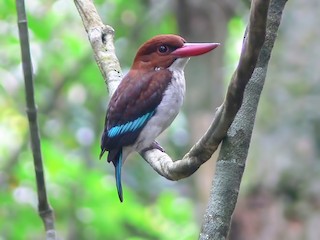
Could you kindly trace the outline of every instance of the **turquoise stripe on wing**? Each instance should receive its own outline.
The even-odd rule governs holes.
[[[128,122],[124,124],[115,126],[108,130],[108,137],[111,138],[116,137],[116,136],[130,132],[133,132],[142,127],[153,115],[155,111],[153,111],[148,113],[132,121]]]

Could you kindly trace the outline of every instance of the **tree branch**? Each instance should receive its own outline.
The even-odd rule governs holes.
[[[114,36],[114,30],[111,26],[103,24],[92,1],[93,0],[74,0],[76,6],[81,17],[90,42],[94,53],[95,59],[104,78],[107,85],[110,97],[112,95],[119,84],[122,78],[122,73],[119,62],[116,56],[115,51],[113,40]]]
[[[37,187],[38,201],[38,211],[41,218],[45,226],[46,232],[46,239],[51,240],[56,239],[56,234],[54,224],[54,216],[53,211],[49,204],[47,197],[46,190],[43,167],[41,152],[41,149],[39,133],[37,118],[37,109],[35,105],[34,95],[33,76],[29,42],[27,20],[25,10],[25,5],[23,0],[17,0],[16,4],[18,19],[18,23],[20,42],[22,59],[23,71],[25,82],[26,103],[27,107],[26,110],[29,122],[29,126],[34,163]]]
[[[266,19],[269,1],[265,1],[252,1],[252,5],[250,13],[250,21],[244,41],[238,67],[237,68],[230,82],[224,103],[219,107],[215,114],[213,121],[211,125],[205,134],[191,149],[183,158],[182,160],[174,161],[174,163],[168,155],[155,149],[143,153],[145,160],[160,174],[169,179],[176,180],[189,176],[195,172],[201,165],[209,159],[216,150],[223,139],[226,135],[227,131],[234,119],[242,103],[242,100],[245,87],[251,76],[255,66],[265,37]]]
[[[243,93],[246,85],[250,78],[255,66],[262,45],[264,41],[265,33],[266,15],[269,1],[253,1],[252,9],[250,19],[250,25],[248,29],[248,33],[245,38],[238,67],[233,76],[224,102],[217,110],[211,125],[205,134],[191,149],[181,160],[174,161],[165,153],[157,149],[153,149],[141,152],[142,157],[151,165],[156,172],[168,179],[173,180],[178,180],[189,176],[195,172],[201,165],[209,159],[218,147],[224,137],[242,103]],[[109,88],[110,97],[120,82],[122,76],[119,64],[114,51],[113,39],[114,31],[111,27],[103,24],[91,0],[74,0],[82,19],[95,55],[96,60]]]
[[[256,112],[260,96],[264,83],[271,52],[275,41],[277,32],[286,0],[272,0],[270,4],[268,15],[266,39],[260,53],[260,55],[253,74],[246,88],[244,100],[243,104],[234,121],[228,131],[228,133],[222,144],[216,167],[216,173],[214,178],[208,206],[204,218],[201,232],[200,239],[210,239],[214,240],[226,239],[230,226],[230,220],[236,204],[242,176],[244,169],[255,119]],[[267,4],[263,0],[259,2],[257,0],[254,5]],[[257,14],[262,14],[261,11]],[[253,22],[250,19],[250,24]]]

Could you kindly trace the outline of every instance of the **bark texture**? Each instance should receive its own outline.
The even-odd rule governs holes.
[[[272,0],[270,6],[268,16],[266,39],[260,53],[258,61],[253,74],[246,88],[243,104],[236,117],[229,129],[227,135],[222,144],[216,167],[216,173],[214,178],[208,206],[204,218],[200,236],[200,240],[211,239],[226,239],[229,231],[231,219],[237,200],[242,176],[245,168],[245,165],[258,104],[265,80],[268,64],[273,46],[276,39],[278,29],[286,0]]]

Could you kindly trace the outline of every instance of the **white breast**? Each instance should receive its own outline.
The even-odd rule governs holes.
[[[161,102],[157,108],[155,115],[150,119],[144,128],[141,132],[136,142],[133,147],[136,151],[140,151],[149,146],[159,135],[163,131],[170,125],[179,112],[182,105],[185,93],[185,81],[183,69],[189,59],[187,57],[182,59],[178,59],[170,66],[169,70],[173,72],[172,80],[165,92],[163,98]]]

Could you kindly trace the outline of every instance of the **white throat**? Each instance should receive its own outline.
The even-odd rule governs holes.
[[[172,72],[179,71],[183,71],[186,65],[190,59],[191,58],[177,58],[172,64],[169,68]]]

